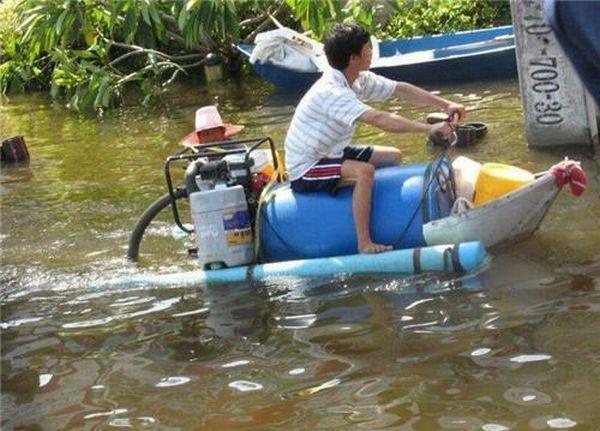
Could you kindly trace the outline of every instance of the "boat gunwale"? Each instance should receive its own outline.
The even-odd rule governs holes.
[[[444,57],[426,59],[419,61],[397,65],[372,66],[369,70],[377,70],[390,68],[403,67],[424,64],[436,62],[441,62],[451,60],[464,59],[468,59],[475,56],[482,57],[487,56],[505,51],[515,50],[515,45],[511,45],[513,46],[503,47],[472,53],[457,55],[452,55]],[[321,72],[309,72],[295,71],[301,73],[323,73]],[[407,55],[405,54],[398,54],[398,56]],[[389,58],[394,56],[390,56],[388,57],[380,57],[383,58]],[[271,65],[271,66],[280,67],[280,66]]]
[[[396,65],[385,65],[377,66],[377,65],[370,67],[370,71],[386,70],[395,68],[414,67],[414,66],[437,62],[441,62],[454,61],[462,59],[470,59],[476,56],[480,58],[491,56],[492,54],[496,54],[514,50],[515,46],[514,46],[496,48],[491,50],[487,50],[482,52],[472,53],[459,55],[455,55],[439,58],[426,59],[418,61]],[[320,76],[324,72],[319,70],[311,71],[301,71],[283,66],[257,61],[258,64],[264,67],[268,67],[284,71],[296,73],[302,75],[313,75]],[[390,57],[381,57],[385,59]],[[244,51],[247,56],[249,54]],[[402,53],[397,56],[403,55]]]
[[[505,51],[515,50],[515,44],[513,41],[512,45],[486,49],[485,48],[462,54],[458,54],[441,57],[418,60],[408,63],[392,65],[371,65],[370,70],[384,70],[392,68],[406,67],[450,60],[463,59],[469,59],[476,56],[481,57],[485,57]],[[457,32],[418,36],[409,38],[379,41],[379,43],[387,43],[392,44],[414,40],[424,40],[468,34],[490,32],[494,31],[500,33],[513,27],[511,24],[506,26],[494,27],[484,29],[468,30]],[[313,71],[303,71],[269,63],[257,62],[261,65],[305,75],[313,74],[319,75],[324,72],[319,70]],[[380,56],[379,58],[388,58],[399,57],[416,53],[439,50],[444,48],[426,48],[422,49],[417,49],[391,55]],[[235,45],[237,49],[249,58],[256,44],[249,43]],[[475,42],[467,42],[454,46],[458,47],[472,43],[484,43],[493,38]],[[505,36],[514,36],[514,32]]]

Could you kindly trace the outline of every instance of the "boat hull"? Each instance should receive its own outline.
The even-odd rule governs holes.
[[[379,44],[380,58],[386,60],[403,56],[406,60],[396,65],[385,65],[390,61],[384,61],[380,67],[376,60],[372,65],[372,71],[383,76],[399,81],[407,81],[417,84],[436,84],[510,78],[517,77],[516,58],[514,44],[509,38],[513,33],[512,25],[497,28],[388,41],[384,41]],[[321,76],[321,72],[301,72],[275,65],[258,62],[252,64],[256,72],[264,79],[280,87],[292,90],[303,90],[309,87]],[[237,49],[249,57],[255,46],[251,44],[240,44]]]
[[[484,205],[473,208],[462,214],[453,215],[429,222],[423,225],[423,235],[427,245],[451,243],[457,243],[465,241],[481,241],[487,248],[512,243],[526,238],[533,234],[537,229],[558,195],[560,190],[553,175],[545,174],[535,181]]]

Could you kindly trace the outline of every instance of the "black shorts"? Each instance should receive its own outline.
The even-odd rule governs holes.
[[[373,152],[373,146],[348,146],[343,149],[343,154],[341,158],[329,158],[321,159],[300,178],[291,182],[291,187],[294,192],[304,193],[307,192],[328,192],[334,195],[341,178],[341,167],[344,160],[355,160],[363,162],[368,162]]]

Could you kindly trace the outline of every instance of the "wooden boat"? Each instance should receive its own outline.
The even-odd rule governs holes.
[[[512,25],[494,28],[378,42],[374,49],[371,71],[391,79],[419,84],[437,84],[478,80],[513,78],[517,74],[513,29]],[[315,66],[313,71],[301,71],[279,65],[256,61],[252,65],[260,76],[280,87],[290,89],[306,89],[319,78],[327,66],[322,51],[322,45],[288,29],[292,36],[302,37],[302,42],[310,45],[311,50],[309,54]],[[238,50],[250,58],[257,45],[253,44],[238,44]]]

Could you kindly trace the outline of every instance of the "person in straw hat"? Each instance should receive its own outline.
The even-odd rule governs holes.
[[[245,129],[243,125],[237,125],[224,123],[216,106],[210,105],[198,109],[195,114],[195,131],[184,137],[180,144],[191,147],[196,147],[202,144],[224,141],[228,140],[234,135]]]

